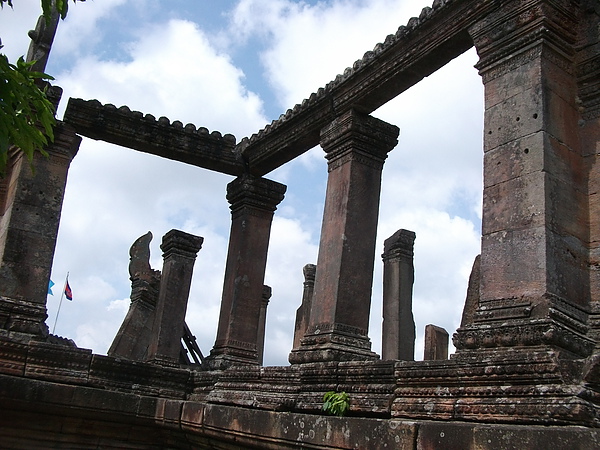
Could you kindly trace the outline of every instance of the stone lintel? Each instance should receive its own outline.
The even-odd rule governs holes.
[[[132,149],[215,171],[236,176],[244,173],[244,165],[235,150],[236,138],[230,134],[222,135],[216,131],[211,133],[205,128],[197,128],[192,124],[184,125],[177,121],[171,122],[163,116],[157,120],[154,116],[131,110],[125,106],[118,108],[111,104],[103,105],[96,100],[86,100],[70,98],[63,119],[75,128],[78,134],[97,140],[101,140]]]

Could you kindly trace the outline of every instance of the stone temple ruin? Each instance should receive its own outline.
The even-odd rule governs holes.
[[[71,99],[46,158],[36,156],[34,175],[18,151],[11,155],[9,175],[0,182],[0,282],[0,446],[12,448],[350,448],[481,449],[515,448],[592,449],[600,440],[600,164],[600,4],[595,0],[437,0],[328,84],[251,137],[236,143],[235,137],[89,100]],[[193,340],[184,322],[190,276],[202,239],[174,229],[163,238],[164,265],[161,272],[151,269],[144,254],[149,236],[141,237],[131,250],[132,306],[107,356],[95,355],[47,332],[45,302],[68,167],[78,148],[82,135],[237,177],[226,187],[232,222],[217,340],[209,355],[182,352],[182,339],[193,350]],[[431,348],[432,360],[411,361],[410,304],[413,234],[403,229],[386,241],[385,276],[386,305],[383,358],[371,351],[368,324],[381,174],[387,154],[397,144],[398,128],[368,115],[474,45],[480,58],[477,66],[485,88],[483,219],[481,253],[473,267],[461,326],[452,337],[457,350],[450,359],[439,359],[439,342]],[[272,217],[287,188],[263,176],[320,143],[329,169],[322,233],[317,264],[305,266],[305,285],[289,367],[261,367],[261,336],[270,289],[263,284]],[[350,399],[348,417],[323,416],[323,394],[329,391],[346,391]]]

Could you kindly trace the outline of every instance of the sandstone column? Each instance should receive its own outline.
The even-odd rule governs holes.
[[[233,363],[258,364],[257,342],[258,338],[258,330],[266,264],[272,219],[277,206],[283,199],[286,189],[285,185],[262,178],[257,178],[250,175],[242,175],[227,185],[227,198],[231,205],[232,221],[219,323],[215,345],[207,360],[214,368]]]
[[[263,288],[263,294],[261,300],[261,304],[258,327],[257,344],[258,363],[261,365],[263,364],[264,351],[265,339],[266,325],[267,309],[269,301],[272,295],[272,288],[266,285]]]
[[[584,11],[576,4],[568,1],[527,0],[506,3],[470,29],[480,59],[477,65],[485,85],[484,174],[480,298],[473,325],[461,328],[454,339],[458,349],[489,347],[537,346],[542,345],[583,355],[589,354],[593,344],[585,335],[587,315],[590,304],[589,256],[588,252],[589,226],[585,154],[595,152],[590,141],[582,140],[584,120],[578,101],[577,50],[579,14]]]
[[[383,315],[382,338],[382,360],[414,360],[415,332],[415,324],[412,309],[412,298],[414,277],[413,254],[414,242],[416,235],[412,231],[401,229],[384,241],[384,252],[382,256],[384,264],[383,281]]]
[[[202,237],[196,236],[177,230],[171,230],[163,237],[161,247],[164,260],[157,305],[156,304],[154,323],[151,339],[148,350],[147,360],[163,365],[178,366],[188,300],[192,277],[194,263],[198,252],[201,248],[203,241]]]
[[[49,280],[56,242],[68,170],[71,162],[78,150],[81,138],[68,126],[60,122],[54,129],[55,141],[44,149],[48,154],[47,158],[36,151],[32,163],[34,170],[24,155],[18,150],[11,151],[7,175],[0,182],[0,327],[10,330],[46,336],[49,332],[45,323],[46,316],[46,302]]]
[[[294,350],[299,347],[308,327],[313,294],[316,270],[316,265],[312,264],[308,264],[303,267],[303,272],[305,280],[303,284],[303,293],[301,305],[297,310],[296,315],[295,327],[293,345]]]
[[[600,8],[595,0],[585,0],[579,22],[584,32],[580,33],[582,37],[578,53],[578,95],[577,100],[582,119],[578,123],[578,132],[581,137],[581,142],[588,182],[588,194],[590,231],[589,242],[590,253],[589,260],[591,302],[590,329],[590,335],[596,342],[596,352],[600,352],[600,160],[597,156],[600,152],[600,36]]]
[[[329,172],[314,291],[308,329],[300,348],[293,350],[290,356],[290,363],[317,361],[374,359],[378,356],[370,351],[370,341],[367,335],[370,309],[382,168],[388,152],[397,144],[398,128],[382,121],[355,111],[348,111],[321,131],[321,144],[326,153]]]

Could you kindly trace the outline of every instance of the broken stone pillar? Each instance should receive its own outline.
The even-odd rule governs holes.
[[[265,285],[263,289],[263,295],[261,301],[261,305],[258,328],[257,345],[258,361],[261,366],[263,363],[266,327],[267,307],[270,299],[272,295],[272,290],[270,286]]]
[[[474,323],[474,318],[479,305],[480,285],[480,263],[481,257],[479,254],[474,261],[468,283],[467,293],[460,326],[463,327],[471,325]]]
[[[149,263],[150,255],[149,247],[153,234],[149,232],[136,240],[130,250],[131,259],[129,269],[132,286],[130,297],[131,302],[128,312],[107,353],[109,356],[138,361],[142,361],[146,359],[150,341],[151,343],[156,308],[160,286],[161,272],[156,270],[152,270]]]
[[[214,367],[226,366],[232,363],[258,364],[257,340],[267,256],[272,219],[277,206],[284,198],[286,186],[273,181],[244,174],[227,185],[227,198],[231,205],[232,221],[220,315],[216,340],[207,362]]]
[[[304,278],[302,302],[296,313],[295,329],[294,333],[293,346],[294,350],[299,347],[302,339],[305,334],[309,324],[309,318],[314,288],[316,269],[316,265],[312,264],[306,264],[303,269]]]
[[[424,350],[424,360],[448,360],[448,355],[449,335],[446,329],[430,324],[425,327]]]
[[[61,122],[54,129],[55,141],[44,148],[48,157],[36,151],[31,164],[19,149],[10,150],[7,174],[4,179],[0,179],[0,328],[37,335],[45,336],[49,333],[45,321],[47,316],[46,301],[68,170],[71,162],[78,150],[81,140],[69,126]]]
[[[372,117],[352,110],[343,114],[321,131],[321,143],[328,161],[328,180],[314,291],[307,333],[303,339],[300,348],[292,350],[289,362],[296,363],[322,361],[375,359],[377,355],[370,350],[371,344],[367,334],[370,310],[382,168],[388,152],[397,144],[399,128]]]
[[[169,366],[177,366],[179,361],[184,324],[195,258],[203,243],[203,238],[173,229],[163,237],[161,246],[164,261],[151,341],[148,348],[147,361]]]
[[[497,8],[469,30],[480,58],[477,65],[485,86],[484,171],[480,298],[473,325],[459,328],[454,342],[459,351],[489,347],[528,347],[543,346],[584,356],[589,355],[594,342],[586,336],[586,324],[590,303],[589,243],[590,221],[588,198],[586,155],[597,153],[598,128],[582,115],[579,100],[578,72],[591,69],[578,65],[579,59],[578,24],[585,10],[575,3],[563,1],[530,0],[517,9],[512,1]]]
[[[383,281],[383,315],[382,338],[382,360],[405,360],[410,361],[414,360],[415,332],[415,324],[412,309],[412,298],[414,278],[413,251],[414,247],[415,233],[408,230],[400,229],[384,242],[384,252],[382,256],[384,264]]]

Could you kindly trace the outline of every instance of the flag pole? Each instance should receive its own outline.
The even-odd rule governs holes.
[[[56,315],[52,332],[52,334],[54,334],[58,317],[59,315],[62,303],[65,293],[66,288],[68,281],[69,272],[67,272],[67,273],[64,285],[62,291],[58,309]]]

